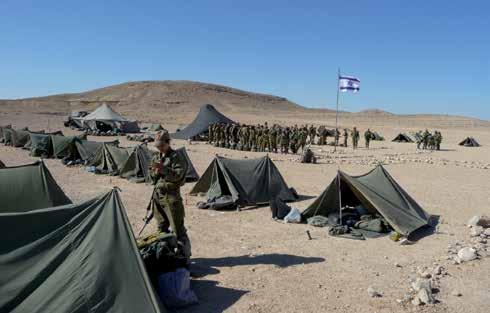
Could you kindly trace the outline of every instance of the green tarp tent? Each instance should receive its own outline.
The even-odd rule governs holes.
[[[17,213],[0,213],[0,228],[2,232],[0,239],[0,312],[21,313],[66,313],[70,312],[113,313],[161,313],[166,312],[152,286],[141,258],[124,208],[116,189],[104,195],[77,205],[68,205]]]
[[[289,188],[278,170],[270,158],[267,156],[255,159],[245,159],[241,160],[229,159],[217,156],[212,162],[196,184],[190,193],[194,195],[201,193],[206,193],[208,198],[211,199],[226,195],[232,196],[233,200],[240,205],[249,205],[266,203],[273,199],[279,198],[285,201],[292,201],[296,200],[296,196]]]
[[[468,137],[463,140],[463,141],[459,143],[459,145],[467,147],[478,147],[481,145],[472,137]]]
[[[377,132],[372,132],[373,137],[372,140],[379,141],[383,141],[386,139]]]
[[[51,175],[44,163],[40,161],[33,164],[12,167],[8,167],[0,169],[0,197],[1,201],[0,208],[0,212],[19,212],[67,204],[71,203],[70,199],[67,197]]]
[[[51,138],[50,134],[30,133],[30,143],[29,145],[30,155],[34,157],[40,157],[47,158],[52,157],[53,153]]]
[[[73,160],[77,159],[81,159],[81,157],[76,146],[76,142],[80,142],[86,140],[87,136],[84,134],[76,136],[69,136],[51,135],[52,149],[53,153],[53,157],[59,159],[68,158]]]
[[[162,125],[160,124],[152,124],[148,127],[148,131],[155,131],[153,132],[159,131],[164,129]]]
[[[128,157],[126,161],[122,167],[120,171],[120,177],[136,182],[149,182],[149,165],[154,152],[150,151],[144,143],[133,148]]]
[[[96,154],[98,150],[104,143],[104,142],[90,141],[86,140],[82,140],[80,141],[76,141],[75,143],[77,150],[77,151],[80,156],[82,160],[86,161],[86,162],[91,160]],[[107,144],[111,144],[117,146],[119,145],[119,140],[114,140],[116,141],[109,142],[105,142],[106,145]]]
[[[407,135],[402,133],[401,133],[400,133],[391,141],[393,142],[397,142],[410,143],[414,141]]]
[[[11,125],[6,125],[4,126],[0,126],[0,142],[4,142],[4,129],[11,129]]]
[[[118,175],[121,170],[128,159],[130,154],[131,148],[122,148],[112,144],[103,143],[97,150],[97,151],[93,157],[87,164],[87,166],[95,167],[97,173],[116,175]]]
[[[378,213],[383,216],[390,225],[399,233],[407,236],[414,231],[429,224],[430,215],[423,210],[416,201],[405,192],[384,168],[380,164],[376,168],[364,175],[356,176],[352,176],[340,171],[323,193],[302,213],[302,218],[305,220],[311,217],[319,215],[327,217],[331,213],[335,213],[339,212],[339,188],[342,207],[348,206],[353,207],[360,205],[364,207],[371,213]]]
[[[9,145],[15,147],[24,147],[28,142],[30,138],[30,134],[28,130],[27,130],[26,130],[4,129],[4,131],[5,145]]]
[[[120,176],[135,182],[150,182],[149,173],[148,171],[152,157],[156,154],[156,152],[149,150],[145,144],[140,144],[131,151],[127,160],[120,171]],[[184,147],[175,150],[185,159],[187,165],[186,182],[192,182],[197,181],[199,177]]]

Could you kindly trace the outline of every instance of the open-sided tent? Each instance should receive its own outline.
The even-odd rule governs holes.
[[[105,131],[106,129],[111,130],[114,128],[118,128],[125,132],[131,133],[132,132],[139,132],[139,128],[136,122],[130,121],[123,117],[118,113],[113,110],[108,104],[103,104],[95,110],[93,112],[82,118],[83,123],[84,127],[94,130],[99,130],[101,129]]]
[[[407,135],[408,134],[400,133],[391,141],[393,142],[395,142],[410,143],[414,141]]]
[[[201,107],[199,112],[195,119],[186,127],[180,131],[172,134],[170,136],[175,139],[193,139],[208,132],[209,125],[215,123],[225,123],[229,124],[231,123],[235,124],[236,123],[215,109],[213,105],[209,104],[206,104]]]
[[[103,313],[115,312],[161,313],[166,312],[153,288],[139,253],[130,224],[117,191],[114,189],[104,195],[77,205],[73,204],[19,213],[0,213],[0,228],[3,232],[0,241],[0,312],[22,313],[27,312],[48,312],[52,313],[83,312]]]
[[[478,147],[481,145],[472,137],[468,137],[463,140],[463,141],[459,143],[459,145],[467,147]]]
[[[268,202],[272,199],[280,198],[284,201],[292,201],[296,200],[296,196],[288,187],[282,176],[270,158],[267,156],[255,159],[245,159],[241,160],[233,159],[229,159],[217,156],[212,162],[196,184],[190,193],[194,195],[201,193],[206,193],[208,198],[211,199],[223,196],[231,196],[234,201],[240,205],[251,205],[264,203]]]
[[[378,213],[384,217],[389,224],[399,233],[407,236],[414,231],[424,226],[428,225],[430,216],[420,206],[391,176],[382,165],[378,165],[376,168],[364,175],[356,176],[351,176],[339,170],[337,175],[323,193],[302,213],[303,220],[318,215],[328,217],[329,214],[339,212],[339,202],[344,206],[354,207],[358,205],[363,205],[371,214]]]
[[[117,145],[103,143],[97,150],[93,158],[89,161],[87,165],[95,167],[97,173],[109,174],[114,175],[118,175],[126,162],[128,160],[131,148],[124,148],[116,146]]]
[[[11,167],[7,167],[0,169],[0,197],[1,201],[0,208],[0,212],[21,212],[29,210],[44,208],[72,203],[56,182],[43,162],[40,161],[33,164]]]

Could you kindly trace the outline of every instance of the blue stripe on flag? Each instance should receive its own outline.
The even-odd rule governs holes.
[[[340,87],[340,90],[355,90],[359,91],[361,89],[358,87]]]
[[[344,76],[339,76],[339,79],[343,79],[359,82],[360,84],[360,80],[356,78],[352,77]]]

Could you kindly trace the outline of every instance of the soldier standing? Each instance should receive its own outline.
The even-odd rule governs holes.
[[[357,149],[358,145],[359,138],[360,136],[359,132],[356,127],[353,127],[352,137],[353,149]]]
[[[309,129],[309,143],[310,145],[314,145],[315,144],[315,140],[316,132],[317,132],[316,127],[313,126],[315,125],[311,125]]]
[[[272,152],[277,153],[277,125],[273,125],[269,132],[269,149],[268,147],[269,152]]]
[[[346,130],[345,128],[343,133],[344,139],[344,147],[348,147],[348,136],[349,136],[347,128]]]
[[[370,140],[372,139],[372,134],[369,128],[364,134],[366,148],[369,149]]]
[[[430,132],[429,132],[427,128],[422,135],[423,149],[427,149],[428,148]]]
[[[189,258],[191,254],[191,248],[189,239],[184,224],[185,212],[182,199],[180,192],[180,188],[185,182],[185,177],[187,170],[187,164],[180,154],[171,148],[169,134],[165,131],[161,131],[156,134],[154,143],[159,152],[152,159],[150,164],[149,173],[154,189],[152,205],[153,215],[157,222],[157,226],[160,232],[169,232],[170,228],[184,248],[184,255]]]

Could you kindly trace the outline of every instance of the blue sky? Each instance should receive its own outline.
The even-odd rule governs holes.
[[[467,115],[490,120],[490,1],[389,0],[325,1],[232,1],[169,1],[163,0],[121,1],[50,1],[1,0],[0,8],[0,98],[17,98],[87,90],[126,81],[180,79],[217,83],[251,91],[281,95],[304,106],[333,108],[335,104],[337,70],[361,78],[361,93],[342,95],[341,108],[350,111],[378,108],[397,113],[435,113]]]

